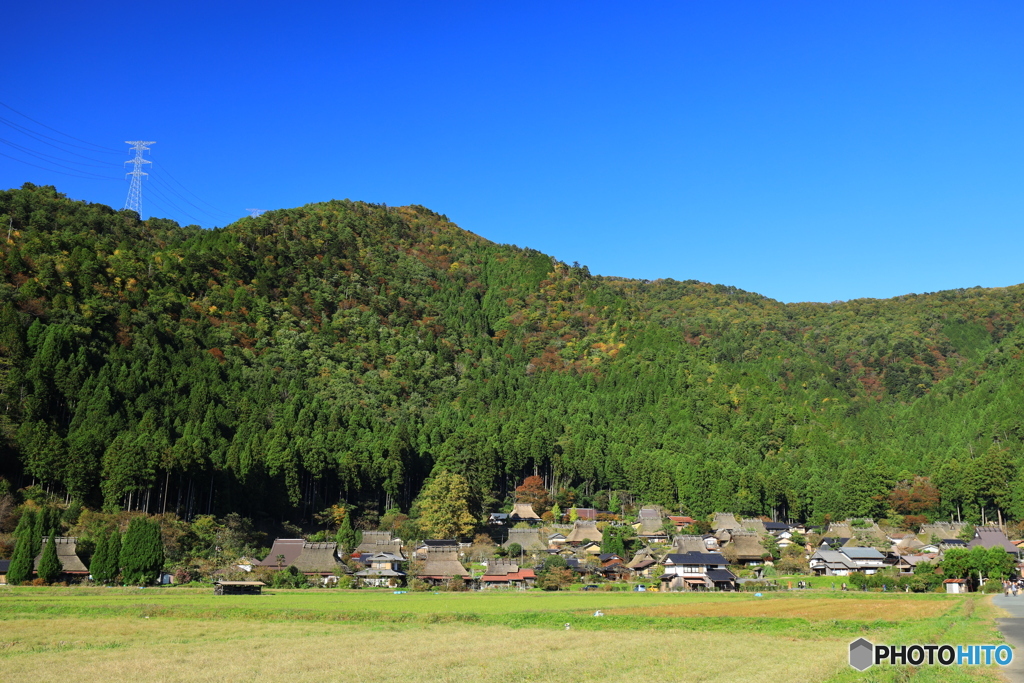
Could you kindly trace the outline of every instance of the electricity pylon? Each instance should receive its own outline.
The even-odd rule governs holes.
[[[153,141],[126,141],[135,151],[135,157],[125,163],[134,163],[133,171],[125,174],[132,177],[125,208],[136,211],[141,217],[142,211],[142,176],[149,175],[141,170],[143,164],[151,164],[152,162],[143,158],[143,151],[150,149],[146,146],[156,143]]]
[[[250,212],[250,216],[255,218],[260,216],[267,211],[263,209],[249,208],[245,210]]]

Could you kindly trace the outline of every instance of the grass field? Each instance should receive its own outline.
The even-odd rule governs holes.
[[[912,675],[915,681],[999,680],[994,669],[873,668],[865,678],[846,665],[848,643],[862,635],[875,642],[1000,643],[992,622],[993,613],[984,598],[968,596],[802,592],[765,594],[761,599],[748,594],[589,593],[410,593],[401,595],[380,591],[270,591],[262,596],[213,596],[208,589],[7,588],[0,588],[0,679],[15,681],[99,680],[220,681],[271,680],[312,681],[356,678],[363,681],[620,681],[632,675],[662,681],[901,681]]]

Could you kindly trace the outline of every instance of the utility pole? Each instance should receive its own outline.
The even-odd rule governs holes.
[[[132,145],[132,149],[135,150],[135,158],[125,162],[134,164],[133,170],[125,174],[132,177],[125,208],[137,212],[141,219],[142,207],[142,176],[149,175],[141,170],[143,164],[151,164],[152,162],[143,158],[143,151],[148,150],[147,145],[155,144],[155,141],[126,141],[126,144]]]

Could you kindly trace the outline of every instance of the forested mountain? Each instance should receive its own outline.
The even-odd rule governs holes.
[[[67,199],[50,186],[0,192],[0,474],[16,487],[34,482],[93,506],[304,519],[340,499],[372,511],[409,507],[432,470],[466,475],[480,510],[496,509],[525,474],[541,473],[559,494],[585,504],[614,489],[699,516],[719,509],[812,521],[831,516],[905,514],[1024,517],[1022,404],[1023,288],[966,289],[880,300],[788,305],[734,288],[704,283],[598,277],[529,249],[493,244],[419,205],[399,208],[337,200],[269,213],[210,231]]]

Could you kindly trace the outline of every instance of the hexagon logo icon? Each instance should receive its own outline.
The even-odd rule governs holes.
[[[849,650],[849,662],[851,666],[859,671],[863,671],[873,665],[873,655],[874,647],[872,643],[863,638],[860,638],[850,643]]]

